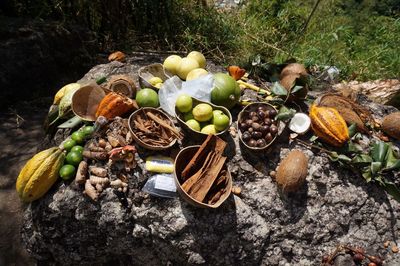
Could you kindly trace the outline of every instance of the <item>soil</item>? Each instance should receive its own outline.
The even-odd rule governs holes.
[[[46,100],[40,102],[20,103],[16,106],[0,113],[0,199],[0,265],[35,265],[35,261],[30,258],[23,245],[22,246],[20,231],[22,220],[23,206],[16,193],[15,188],[15,181],[21,168],[29,158],[31,158],[37,151],[38,146],[44,138],[44,134],[42,126],[49,105]]]

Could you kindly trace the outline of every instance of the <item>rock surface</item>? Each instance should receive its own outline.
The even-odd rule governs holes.
[[[320,265],[323,256],[333,251],[338,244],[348,244],[364,247],[373,254],[381,256],[394,265],[400,264],[400,256],[382,247],[385,241],[397,242],[400,225],[400,204],[373,184],[366,184],[362,178],[329,161],[325,154],[307,149],[296,142],[287,143],[287,132],[284,132],[267,154],[254,155],[243,149],[238,143],[238,139],[227,136],[229,165],[235,184],[243,188],[240,197],[232,195],[221,207],[215,210],[194,208],[181,198],[163,199],[151,197],[139,191],[138,183],[130,179],[127,199],[109,188],[104,191],[96,204],[82,194],[82,189],[68,183],[59,182],[44,198],[27,206],[24,216],[23,238],[29,252],[38,260],[49,264],[74,265],[201,265]],[[294,148],[303,150],[309,158],[309,169],[306,185],[297,192],[289,195],[282,194],[269,174],[289,151]],[[115,62],[94,67],[82,80],[87,80],[111,74],[129,73],[135,75],[141,60],[139,56],[128,60],[126,64]],[[379,116],[394,111],[391,107],[381,106],[368,102],[368,106]],[[150,174],[138,171],[138,180],[141,185]],[[345,256],[337,258],[337,265],[341,265],[349,259]],[[161,61],[160,57],[155,56],[154,61]],[[368,99],[360,97],[365,104]]]

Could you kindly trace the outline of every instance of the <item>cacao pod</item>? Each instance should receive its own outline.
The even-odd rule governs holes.
[[[22,200],[26,202],[31,202],[43,196],[51,187],[56,181],[58,177],[60,168],[62,167],[64,161],[65,155],[58,147],[54,147],[40,152],[31,158],[22,169],[17,179],[16,188],[17,192]]]
[[[286,158],[282,160],[277,170],[276,176],[276,180],[277,184],[281,187],[284,192],[293,192],[297,190],[297,189],[304,184],[308,171],[308,160],[305,154],[298,150],[293,150],[288,154]]]
[[[102,100],[97,108],[96,115],[96,117],[103,116],[108,119],[111,119],[117,116],[120,116],[126,113],[135,109],[139,109],[135,101],[129,98],[111,91],[110,93],[105,96]]]
[[[347,126],[345,121],[336,109],[328,107],[319,107],[314,104],[310,108],[309,115],[311,119],[311,126],[315,134],[324,141],[328,143],[333,146],[340,147],[344,145],[349,139],[349,134]]]

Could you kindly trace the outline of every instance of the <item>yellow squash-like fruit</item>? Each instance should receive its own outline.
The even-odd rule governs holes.
[[[319,107],[313,104],[310,109],[309,115],[311,120],[311,125],[314,132],[317,136],[326,142],[333,146],[340,147],[344,145],[349,139],[349,134],[347,126],[345,121],[336,109],[328,107]]]
[[[27,162],[21,171],[17,179],[16,186],[16,190],[23,201],[30,202],[42,197],[51,187],[57,179],[59,170],[63,164],[65,156],[61,149],[55,147],[43,151],[37,154]]]
[[[63,87],[55,94],[53,104],[56,105],[60,104],[61,99],[67,94],[68,94],[68,92],[72,90],[76,90],[76,88],[80,88],[80,84],[76,83],[71,83],[69,84],[68,84]]]

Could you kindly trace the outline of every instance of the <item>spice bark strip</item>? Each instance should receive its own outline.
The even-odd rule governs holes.
[[[212,150],[215,152],[222,154],[226,146],[227,145],[225,141],[214,135],[208,135],[207,139],[204,141],[196,153],[182,172],[181,175],[182,183],[186,180],[197,171],[197,169],[201,168],[203,160],[207,157],[207,153]]]
[[[205,173],[202,178],[201,178],[195,183],[190,192],[190,195],[197,200],[201,202],[202,202],[211,188],[218,175],[222,168],[225,162],[226,158],[226,157],[221,156],[221,154],[220,154],[216,156],[216,157],[211,163],[213,164],[205,170]]]
[[[189,191],[192,187],[198,180],[202,174],[204,174],[206,168],[210,166],[210,162],[212,161],[213,156],[215,156],[215,153],[208,153],[203,165],[194,175],[189,178],[183,183],[182,187],[188,194],[189,192]]]
[[[183,137],[181,133],[166,122],[164,121],[160,118],[150,112],[147,112],[147,116],[163,127],[169,130],[173,135],[179,139],[183,139],[181,138]]]

